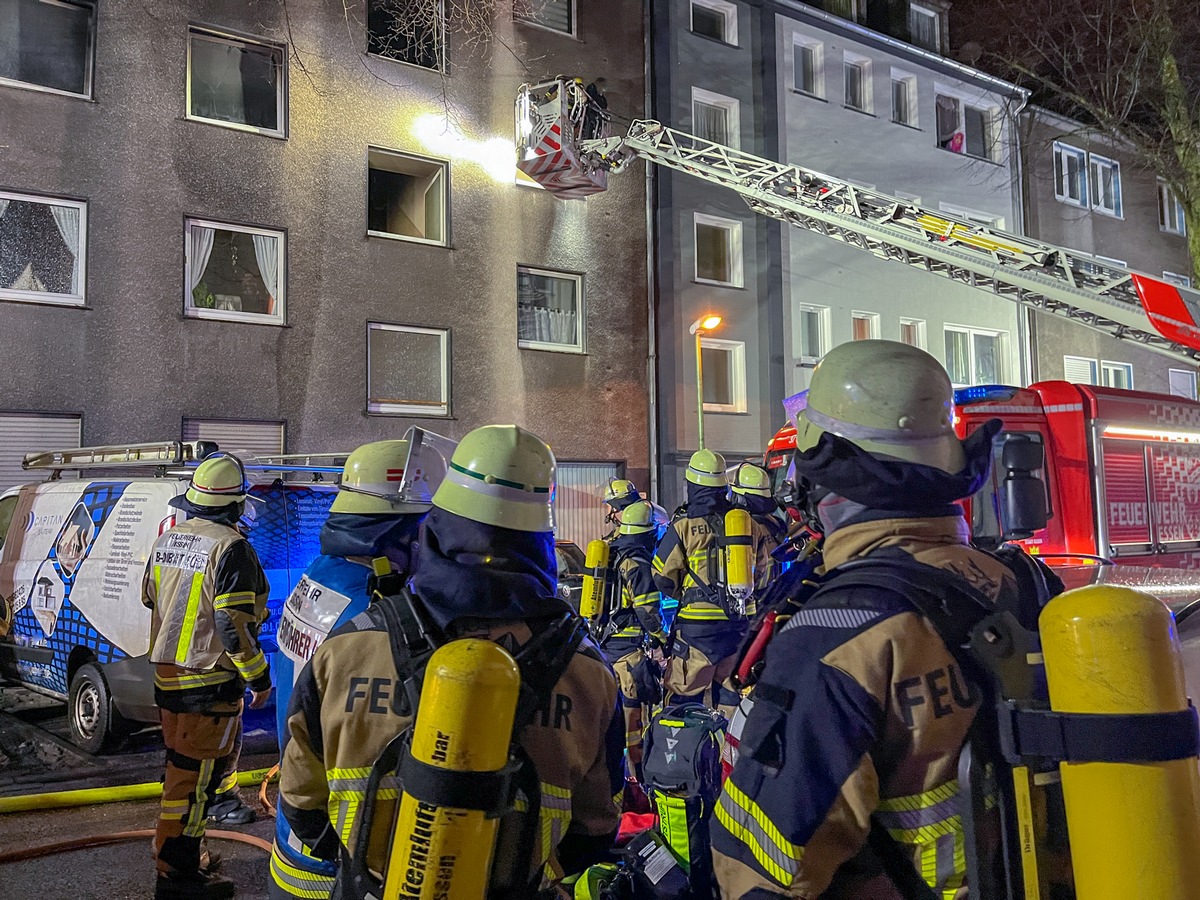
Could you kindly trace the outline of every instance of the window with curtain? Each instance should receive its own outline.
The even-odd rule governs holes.
[[[368,377],[367,384],[367,411],[372,414],[415,416],[450,416],[450,331],[443,329],[369,322],[367,336]]]
[[[963,152],[965,139],[962,131],[961,116],[961,105],[958,99],[949,95],[937,94],[935,101],[937,138],[938,147],[959,153]]]
[[[367,50],[369,54],[428,69],[443,71],[445,67],[445,40],[446,28],[444,4],[440,2],[413,3],[409,0],[367,0]]]
[[[910,4],[908,14],[908,26],[911,40],[914,45],[935,52],[941,52],[941,35],[940,18],[937,12],[916,4]]]
[[[567,34],[575,34],[575,0],[525,0],[524,4],[519,4],[516,18]]]
[[[189,36],[188,117],[218,124],[242,126],[275,135],[283,135],[286,105],[283,48],[276,45],[260,44],[192,28]]]
[[[878,338],[880,317],[875,313],[853,312],[852,317],[852,339],[856,341],[874,339]]]
[[[6,299],[80,306],[85,304],[86,225],[87,207],[85,202],[35,196],[0,191],[0,296]]]
[[[862,111],[868,111],[868,91],[867,82],[869,69],[866,63],[855,60],[847,60],[844,64],[845,92],[845,106]]]
[[[584,328],[583,279],[581,275],[520,266],[517,271],[517,300],[518,344],[521,348],[584,353]]]
[[[738,103],[734,99],[693,88],[692,104],[693,120],[693,131],[697,137],[718,143],[736,147],[738,143]]]
[[[1004,383],[1005,371],[1003,358],[1004,346],[1004,333],[998,332],[947,326],[945,330],[945,365],[952,382],[957,387],[984,384]]]
[[[857,21],[859,17],[859,0],[824,0],[824,7],[826,11],[834,15],[853,21]]]
[[[1166,232],[1179,235],[1186,235],[1187,231],[1184,209],[1175,192],[1165,181],[1159,180],[1157,184],[1158,190],[1158,204],[1160,229]]]
[[[925,348],[925,324],[923,320],[900,318],[900,341],[906,344],[923,349]]]
[[[192,317],[275,324],[285,323],[286,237],[282,232],[188,218],[185,228],[185,313]]]
[[[1094,211],[1118,217],[1123,217],[1120,169],[1119,162],[1090,153],[1089,164],[1089,183],[1091,194],[1091,204]]]
[[[87,97],[91,97],[96,9],[95,3],[72,0],[0,0],[0,81],[35,87],[51,91]]]
[[[1053,148],[1053,155],[1055,174],[1055,196],[1059,201],[1079,206],[1085,206],[1087,202],[1087,180],[1086,151],[1055,141]]]

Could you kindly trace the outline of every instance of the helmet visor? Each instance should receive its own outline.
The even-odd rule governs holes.
[[[449,467],[449,462],[458,443],[454,440],[418,427],[411,427],[404,437],[409,443],[409,453],[405,464],[401,485],[396,499],[400,502],[430,505],[434,494],[445,477]]]

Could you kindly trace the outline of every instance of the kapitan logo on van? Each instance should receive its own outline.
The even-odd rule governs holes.
[[[37,515],[32,511],[29,512],[25,530],[27,533],[36,528],[52,529],[61,526],[66,517],[66,514],[47,514]]]

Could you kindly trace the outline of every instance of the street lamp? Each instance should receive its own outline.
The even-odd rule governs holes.
[[[697,399],[698,429],[698,449],[704,449],[703,389],[702,356],[702,347],[701,340],[703,335],[719,327],[722,322],[722,316],[710,313],[702,316],[690,325],[689,333],[695,336]]]

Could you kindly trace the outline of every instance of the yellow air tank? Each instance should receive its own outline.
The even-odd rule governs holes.
[[[1101,762],[1060,762],[1077,900],[1150,900],[1198,900],[1200,896],[1200,777],[1195,756],[1165,761]],[[1131,589],[1108,586],[1091,586],[1063,594],[1050,602],[1041,613],[1039,624],[1051,705],[1055,712],[1117,715],[1183,712],[1187,707],[1183,665],[1172,613],[1158,599]]]
[[[487,640],[465,639],[448,643],[436,651],[428,662],[412,738],[412,756],[420,763],[449,772],[470,773],[497,773],[507,765],[520,683],[520,670],[510,654],[497,644]],[[402,796],[385,877],[384,900],[407,898],[462,900],[483,900],[487,893],[499,819],[479,810],[452,808],[419,801],[406,791]]]
[[[744,613],[752,596],[754,588],[754,557],[751,537],[752,521],[746,509],[734,508],[726,513],[724,519],[725,534],[724,547],[724,563],[727,591],[736,604],[739,612]]]
[[[595,539],[587,545],[582,591],[580,602],[580,614],[590,622],[596,623],[604,612],[610,555],[610,546],[605,540]]]

